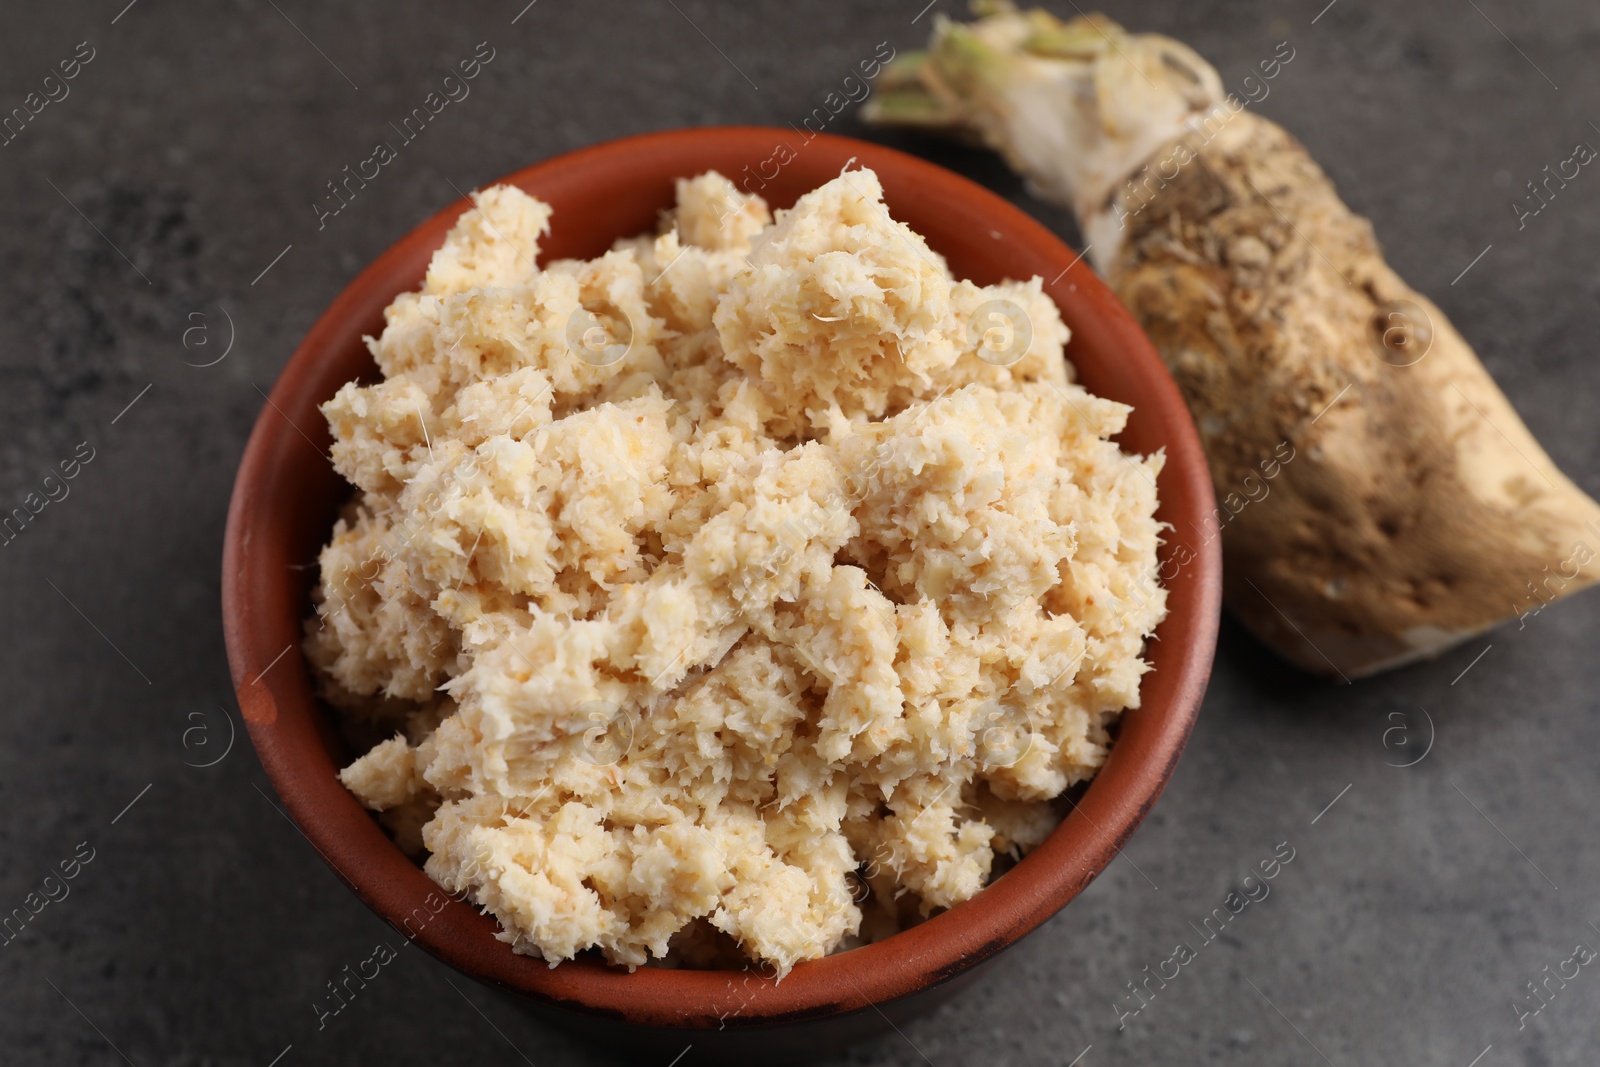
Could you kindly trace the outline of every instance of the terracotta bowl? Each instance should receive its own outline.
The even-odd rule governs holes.
[[[715,168],[781,208],[833,176],[851,159],[878,171],[891,212],[947,257],[955,274],[982,284],[1041,275],[1073,333],[1067,353],[1089,391],[1134,406],[1120,444],[1141,454],[1165,449],[1158,516],[1177,530],[1161,555],[1171,611],[1147,652],[1155,668],[1144,679],[1140,709],[1126,713],[1108,762],[1048,840],[975,898],[883,942],[803,964],[777,984],[752,971],[639,970],[632,973],[583,958],[552,968],[495,940],[496,921],[443,895],[334,777],[351,757],[319,699],[299,645],[318,553],[349,490],[324,455],[331,440],[317,407],[348,380],[376,373],[361,337],[381,333],[383,309],[397,293],[418,287],[432,253],[469,203],[457,202],[412,231],[358,276],[318,320],[284,369],[254,427],[234,486],[224,551],[223,608],[227,648],[239,704],[260,759],[289,813],[335,871],[373,910],[431,953],[469,975],[555,1011],[541,1013],[629,1043],[655,1035],[670,1054],[692,1041],[696,1057],[760,1054],[767,1062],[865,1036],[927,1003],[1051,917],[1110,863],[1160,794],[1190,733],[1208,678],[1218,627],[1221,565],[1218,545],[1195,538],[1214,497],[1195,427],[1161,360],[1132,318],[1080,257],[1016,206],[955,174],[894,150],[844,138],[765,128],[701,128],[637,136],[564,155],[502,178],[553,205],[556,214],[541,258],[598,256],[617,238],[650,230],[673,198],[673,180]]]

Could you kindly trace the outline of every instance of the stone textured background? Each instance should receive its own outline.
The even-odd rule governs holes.
[[[595,1062],[595,1054],[421,954],[405,954],[319,1034],[311,1005],[326,980],[389,934],[282,818],[245,739],[211,768],[236,717],[218,621],[220,542],[233,471],[265,391],[312,320],[364,263],[462,190],[558,152],[635,132],[706,123],[797,123],[882,40],[902,51],[922,44],[935,14],[909,3],[589,3],[519,0],[460,6],[241,0],[212,4],[72,2],[8,6],[0,39],[0,110],[10,110],[85,38],[97,57],[15,142],[0,150],[0,503],[9,509],[85,441],[96,458],[0,557],[6,743],[0,750],[0,911],[14,907],[84,840],[95,858],[0,954],[0,1060],[16,1064],[265,1065],[291,1045],[281,1064]],[[1600,1042],[1600,976],[1586,969],[1521,1030],[1513,1007],[1529,979],[1600,937],[1600,853],[1595,838],[1599,594],[1589,593],[1429,663],[1345,688],[1286,670],[1230,624],[1199,728],[1167,793],[1122,860],[975,988],[942,1011],[836,1063],[1068,1066],[1185,1063],[1239,1064],[1589,1065]],[[1596,363],[1600,173],[1585,172],[1520,233],[1508,203],[1526,180],[1600,133],[1600,10],[1577,0],[1428,0],[1398,5],[1346,0],[1291,3],[1109,2],[1125,25],[1176,35],[1213,60],[1231,86],[1284,38],[1298,50],[1260,109],[1297,133],[1376,228],[1396,269],[1446,308],[1563,469],[1600,494],[1600,364]],[[321,233],[310,203],[484,39],[497,51],[485,74]],[[1281,841],[1297,853],[1271,889],[1118,1034],[1113,1002]],[[988,156],[898,140],[1004,191],[1076,241],[1064,214],[1034,201]],[[1420,707],[1437,727],[1429,757],[1399,770],[1427,738]],[[229,357],[205,369],[227,338],[219,304],[237,330]],[[877,139],[847,112],[829,129]],[[1407,715],[1412,746],[1382,740]]]

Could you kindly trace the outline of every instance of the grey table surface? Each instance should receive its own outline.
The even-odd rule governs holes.
[[[94,857],[0,954],[0,1062],[36,1064],[592,1063],[597,1054],[431,959],[412,952],[320,1031],[312,1004],[328,979],[390,931],[343,887],[281,813],[246,740],[224,747],[237,719],[219,625],[220,544],[232,474],[266,390],[313,319],[365,262],[463,190],[555,153],[641,131],[700,124],[799,122],[880,43],[916,48],[948,2],[781,4],[502,2],[460,6],[239,0],[71,2],[6,6],[0,42],[0,108],[10,110],[86,40],[94,59],[0,156],[0,503],[9,509],[82,446],[94,459],[0,556],[6,744],[0,750],[0,911],[19,906],[73,853]],[[1589,593],[1423,664],[1347,687],[1298,676],[1228,623],[1202,718],[1168,791],[1120,858],[1084,894],[951,1005],[833,1062],[906,1065],[1338,1064],[1593,1064],[1600,1050],[1600,979],[1585,968],[1534,1015],[1526,983],[1600,937],[1600,852],[1594,848],[1598,594]],[[1600,364],[1596,363],[1600,175],[1585,172],[1519,231],[1512,192],[1581,141],[1600,141],[1600,8],[1574,0],[1474,0],[1182,3],[1108,2],[1114,18],[1189,41],[1233,83],[1285,38],[1297,53],[1259,108],[1297,133],[1377,231],[1394,266],[1450,313],[1555,460],[1591,493],[1600,492]],[[311,203],[482,40],[496,51],[480,79],[357,199],[319,231]],[[1296,856],[1258,902],[1134,1016],[1126,984],[1167,956],[1257,863],[1285,843]],[[989,156],[866,132],[851,109],[829,129],[910,146],[1001,190],[1076,242],[1065,213],[1035,201]]]

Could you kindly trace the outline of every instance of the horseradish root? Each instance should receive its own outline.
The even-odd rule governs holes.
[[[1445,314],[1388,268],[1368,223],[1343,204],[1326,175],[1293,137],[1224,90],[1216,71],[1187,47],[1158,35],[1130,34],[1099,15],[1062,22],[1041,11],[1019,12],[1006,6],[967,26],[941,20],[929,51],[890,65],[869,118],[974,136],[999,152],[1044,196],[1074,209],[1094,261],[1161,351],[1198,422],[1219,504],[1205,530],[1175,530],[1180,545],[1223,535],[1227,603],[1248,628],[1285,658],[1311,671],[1354,678],[1429,655],[1590,584],[1600,575],[1600,507],[1556,469]],[[1242,86],[1253,101],[1295,55],[1286,42]]]

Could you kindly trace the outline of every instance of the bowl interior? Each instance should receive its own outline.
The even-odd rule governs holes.
[[[778,208],[834,176],[851,160],[878,171],[892,216],[907,223],[948,259],[954,274],[984,284],[1039,275],[1074,333],[1067,353],[1089,391],[1134,406],[1120,445],[1141,454],[1166,449],[1158,516],[1178,531],[1161,550],[1170,610],[1147,654],[1155,669],[1144,678],[1141,708],[1125,713],[1113,753],[1066,819],[1043,844],[974,899],[883,942],[800,965],[779,984],[747,972],[641,969],[631,974],[584,958],[552,969],[496,940],[497,922],[445,894],[395,846],[334,776],[351,757],[317,698],[299,645],[317,554],[349,489],[326,458],[330,437],[317,407],[348,380],[376,373],[362,337],[382,332],[383,310],[396,294],[419,286],[432,252],[469,204],[461,200],[418,227],[359,275],[315,324],[284,370],[254,428],[234,487],[224,557],[224,623],[234,684],[257,752],[292,817],[335,871],[374,910],[433,954],[482,980],[553,1003],[650,1026],[716,1027],[800,1020],[866,1008],[947,980],[996,953],[1048,918],[1110,862],[1159,794],[1190,731],[1210,669],[1220,604],[1220,551],[1193,538],[1214,498],[1190,415],[1155,351],[1118,301],[1076,254],[1019,209],[967,180],[903,153],[850,139],[765,128],[713,128],[644,135],[572,153],[502,178],[553,205],[555,214],[540,259],[596,256],[618,238],[650,230],[673,200],[673,180],[715,168]]]

